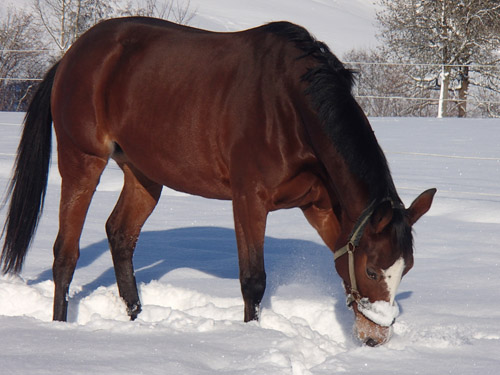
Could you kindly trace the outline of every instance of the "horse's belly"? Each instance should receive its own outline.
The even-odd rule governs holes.
[[[125,162],[132,165],[151,180],[157,183],[181,192],[216,199],[231,199],[231,190],[228,173],[225,168],[223,163],[213,158],[209,158],[207,154],[190,152],[184,147],[177,148],[172,146],[169,151],[162,147],[156,147],[151,143],[147,150],[143,148],[139,149],[132,147],[126,149],[120,154],[114,154],[113,157],[117,162]]]
[[[221,199],[228,200],[232,199],[232,195],[229,183],[224,180],[219,180],[211,178],[204,178],[193,174],[180,176],[169,173],[165,173],[160,177],[158,182],[165,186],[181,192],[213,199]]]

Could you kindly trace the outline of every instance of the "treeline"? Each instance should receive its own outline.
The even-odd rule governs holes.
[[[187,24],[196,15],[188,0],[166,0],[162,1],[148,0],[140,1],[102,0],[33,0],[28,9],[8,7],[5,14],[0,15],[0,111],[25,111],[35,88],[38,82],[34,79],[42,77],[50,65],[59,59],[77,38],[89,28],[101,20],[120,16],[141,15],[168,19],[181,24]]]
[[[374,50],[354,50],[343,56],[343,61],[356,62],[350,65],[357,73],[356,96],[368,116],[413,116],[500,117],[500,1],[493,0],[378,0],[378,18],[380,47]],[[0,111],[24,111],[37,82],[21,78],[40,78],[51,64],[60,58],[80,34],[102,19],[128,15],[143,15],[167,19],[187,25],[195,13],[188,0],[107,0],[34,0],[28,10],[10,8],[0,20]]]

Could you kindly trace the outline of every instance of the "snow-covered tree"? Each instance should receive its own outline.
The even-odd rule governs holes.
[[[380,37],[386,49],[386,54],[397,61],[409,63],[428,63],[427,69],[418,68],[420,72],[414,72],[412,76],[415,85],[419,87],[440,88],[438,117],[448,116],[447,106],[450,101],[450,94],[454,96],[453,100],[458,102],[458,116],[466,117],[466,102],[471,86],[481,87],[487,91],[500,93],[500,70],[493,68],[500,63],[500,1],[496,0],[379,0],[382,9],[376,14],[381,27]],[[494,67],[489,69],[484,65]]]
[[[424,117],[434,116],[432,112],[435,108],[432,96],[433,92],[423,87],[417,87],[414,83],[414,74],[410,74],[409,68],[414,72],[414,67],[387,62],[387,55],[382,51],[378,50],[354,50],[350,51],[343,55],[343,59],[356,73],[356,84],[354,92],[360,105],[368,116],[398,117],[402,116],[409,117],[413,116]]]

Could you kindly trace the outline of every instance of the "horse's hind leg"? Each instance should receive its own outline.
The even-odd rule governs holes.
[[[89,205],[101,174],[107,163],[107,159],[85,154],[73,148],[64,148],[60,141],[59,150],[59,170],[62,178],[59,220],[59,231],[54,246],[53,276],[55,287],[53,320],[66,321],[68,301],[67,296],[70,283],[72,279],[79,255],[79,241]]]
[[[152,182],[132,166],[126,163],[119,163],[124,173],[124,186],[117,204],[114,209],[106,224],[106,228],[114,265],[115,273],[120,295],[127,305],[127,310],[131,320],[135,319],[141,310],[141,306],[138,294],[134,272],[132,259],[134,251],[142,226],[153,210],[161,195],[162,185]]]

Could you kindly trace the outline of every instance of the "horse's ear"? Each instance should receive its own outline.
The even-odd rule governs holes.
[[[381,233],[385,227],[389,224],[393,216],[393,212],[392,205],[390,201],[384,201],[377,206],[374,211],[371,217],[371,224],[376,234],[377,233]]]
[[[416,198],[411,205],[407,210],[409,220],[411,226],[422,216],[430,209],[433,199],[437,189],[433,188],[425,191]]]

